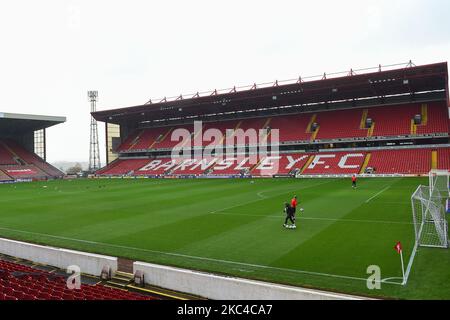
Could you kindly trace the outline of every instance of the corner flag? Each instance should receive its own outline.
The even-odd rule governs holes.
[[[401,242],[397,242],[395,246],[394,247],[394,248],[399,254],[403,251],[402,250]]]
[[[402,250],[402,246],[400,241],[398,241],[394,247],[394,248],[400,256],[401,262],[402,272],[403,278],[402,285],[405,285],[406,283],[404,267],[403,257]]]

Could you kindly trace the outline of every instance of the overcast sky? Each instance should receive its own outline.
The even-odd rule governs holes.
[[[270,81],[331,72],[403,62],[411,59],[416,64],[448,61],[450,56],[450,0],[421,1],[316,1],[241,1],[180,1],[44,0],[0,1],[0,112],[8,112],[66,116],[68,122],[48,130],[48,160],[52,162],[60,160],[87,161],[89,153],[89,106],[85,91],[92,89],[99,90],[99,110],[141,104],[153,98]],[[100,124],[100,148],[104,164],[104,126]]]

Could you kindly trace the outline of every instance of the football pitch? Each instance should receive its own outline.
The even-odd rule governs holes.
[[[410,197],[419,184],[427,184],[427,178],[360,178],[356,190],[352,189],[350,179],[128,179],[66,180],[0,185],[0,236],[15,239],[175,266],[279,283],[378,297],[405,298],[450,298],[450,250],[419,248],[410,267],[408,283],[401,286],[402,274],[399,255],[393,248],[397,240],[402,242],[406,269],[415,242]],[[297,212],[297,230],[283,228],[283,205],[295,195],[299,197],[299,207],[305,208],[303,213]],[[381,272],[381,289],[368,290],[367,285],[367,266],[378,265]]]

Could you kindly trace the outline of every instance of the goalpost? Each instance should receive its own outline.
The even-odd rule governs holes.
[[[416,190],[411,197],[411,202],[412,206],[416,245],[421,246],[431,247],[448,248],[448,226],[446,216],[446,202],[449,196],[449,172],[444,170],[432,170],[429,174],[429,186],[420,185]]]
[[[434,194],[439,195],[445,199],[449,197],[449,171],[447,170],[438,170],[434,169],[429,172],[429,181],[430,191],[432,195]]]

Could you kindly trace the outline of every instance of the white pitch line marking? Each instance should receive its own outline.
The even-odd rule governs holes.
[[[388,277],[390,278],[385,278],[381,280],[381,282],[385,282],[391,280],[398,279],[402,281],[403,283],[403,278],[401,277]],[[400,285],[401,285],[401,283],[397,283]]]
[[[386,187],[385,188],[378,192],[374,195],[365,201],[365,203],[368,203],[369,202],[385,191],[391,187],[390,185]]]
[[[407,269],[405,273],[405,280],[404,278],[405,284],[406,284],[408,280],[409,276],[413,263],[418,247],[418,242],[416,242],[414,246],[413,250],[409,259],[408,266],[407,264]]]
[[[354,219],[345,219],[321,217],[309,217],[297,216],[296,219],[299,220],[315,220],[324,221],[345,222],[368,223],[394,224],[399,224],[412,225],[414,222],[391,221],[387,220],[376,220]],[[258,217],[276,219],[282,219],[285,217],[282,213],[275,215],[267,215],[247,214],[219,212],[215,212],[210,214],[222,215],[245,216]]]
[[[171,256],[194,259],[205,261],[217,262],[226,264],[243,266],[248,267],[287,272],[291,272],[295,273],[329,277],[334,278],[363,281],[366,283],[367,279],[358,277],[332,274],[301,270],[261,265],[218,259],[188,255],[177,253],[166,252],[155,250],[131,247],[127,246],[104,243],[93,241],[53,235],[47,234],[14,229],[4,227],[0,227],[0,229],[14,232],[47,237],[58,239],[91,244],[113,247],[122,249],[133,250]],[[396,285],[402,285],[398,283],[382,280],[378,282]]]

